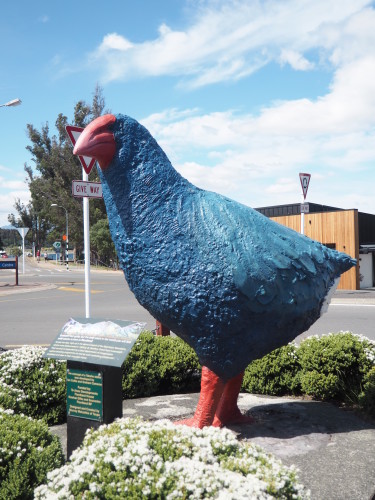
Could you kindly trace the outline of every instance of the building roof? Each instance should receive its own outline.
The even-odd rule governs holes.
[[[359,247],[360,253],[364,253],[375,252],[375,215],[361,212],[358,212],[358,231]],[[301,203],[295,203],[293,204],[288,204],[265,207],[256,208],[257,211],[268,217],[277,217],[295,215],[299,215],[301,212]],[[345,209],[313,203],[306,203],[309,207],[309,213],[333,212],[346,210]]]
[[[255,209],[264,215],[268,217],[274,217],[290,215],[299,215],[301,212],[301,203],[296,203],[292,204],[288,204],[257,208]],[[307,203],[309,206],[309,212],[312,213],[325,212],[340,211],[344,209],[313,203]]]

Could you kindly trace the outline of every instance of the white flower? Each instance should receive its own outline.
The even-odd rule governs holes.
[[[222,430],[208,427],[201,430],[175,425],[168,421],[144,422],[139,419],[117,419],[113,424],[101,426],[97,431],[91,431],[86,434],[83,445],[72,454],[70,463],[48,475],[48,484],[35,490],[35,498],[69,498],[73,485],[79,481],[91,493],[98,494],[97,485],[104,481],[116,491],[119,498],[128,498],[129,487],[139,490],[139,497],[153,494],[170,499],[187,497],[193,499],[212,497],[224,500],[235,499],[266,499],[270,497],[267,491],[268,483],[283,496],[285,487],[290,489],[286,492],[292,498],[307,498],[307,494],[303,487],[297,484],[286,486],[290,483],[295,483],[291,475],[294,471],[285,467],[273,457],[254,446],[238,441],[233,433],[226,429]],[[114,478],[121,478],[117,483]]]

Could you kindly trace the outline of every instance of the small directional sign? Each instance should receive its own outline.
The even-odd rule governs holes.
[[[309,213],[309,203],[301,203],[301,213]]]
[[[103,196],[101,183],[76,180],[72,180],[72,192],[73,196],[78,197],[102,198]]]
[[[84,129],[85,128],[67,125],[66,128],[67,133],[70,139],[73,146],[74,147],[78,139],[78,138]],[[83,168],[88,175],[91,171],[95,163],[95,159],[90,157],[85,156],[81,156],[79,155],[78,157],[81,163]]]
[[[299,175],[303,193],[304,199],[306,199],[306,197],[308,189],[311,176],[309,173],[300,173]]]
[[[61,249],[61,242],[57,241],[53,243],[53,246],[55,249],[57,251]]]

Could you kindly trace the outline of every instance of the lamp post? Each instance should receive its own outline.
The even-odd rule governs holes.
[[[8,103],[2,104],[1,103],[0,107],[12,107],[20,105],[22,102],[21,100],[17,98],[7,102]]]
[[[64,211],[65,209],[66,219],[66,269],[69,270],[69,266],[68,261],[69,257],[68,252],[68,243],[69,239],[68,234],[68,212],[66,208],[60,205],[54,203],[50,205],[52,206],[50,207],[58,207],[63,209]]]

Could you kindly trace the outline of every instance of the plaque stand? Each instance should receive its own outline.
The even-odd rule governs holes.
[[[100,419],[84,418],[81,416],[75,416],[67,415],[67,457],[69,459],[73,451],[82,443],[86,430],[90,428],[96,429],[103,424],[108,424],[112,422],[117,418],[122,418],[122,371],[121,367],[116,367],[76,361],[67,360],[67,370],[74,370],[78,375],[81,371],[83,375],[88,372],[92,372],[101,375],[102,385],[102,410]]]
[[[67,456],[70,457],[74,449],[81,445],[87,429],[92,428],[96,429],[102,424],[109,424],[117,418],[122,418],[122,365],[146,324],[130,321],[95,318],[70,318],[55,339],[44,353],[43,358],[67,360]]]

